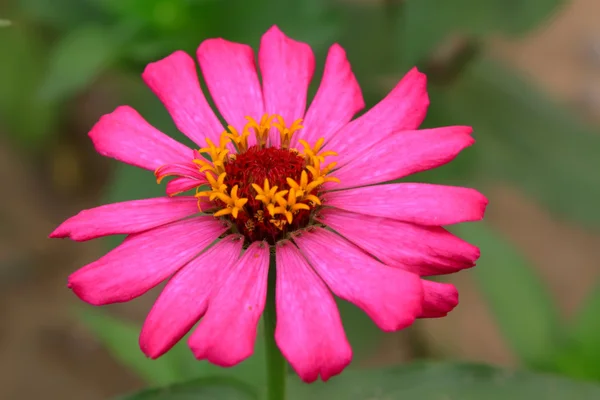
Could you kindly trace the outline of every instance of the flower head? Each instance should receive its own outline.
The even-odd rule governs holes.
[[[169,176],[165,197],[111,204],[84,211],[62,223],[51,235],[81,241],[114,234],[129,235],[120,246],[69,276],[69,287],[83,300],[96,305],[128,301],[169,279],[143,325],[139,346],[152,359],[165,353],[200,321],[187,341],[195,356],[226,367],[237,364],[252,354],[257,328],[265,303],[270,253],[276,258],[277,345],[303,380],[312,382],[320,375],[323,381],[345,369],[353,356],[332,294],[351,302],[365,311],[382,330],[393,331],[408,327],[416,318],[444,316],[458,304],[458,294],[453,285],[424,280],[423,276],[452,273],[474,265],[480,251],[441,228],[445,225],[482,219],[487,201],[479,192],[467,188],[392,181],[447,163],[472,142],[471,127],[459,126],[418,130],[428,107],[425,76],[413,68],[381,102],[358,118],[352,118],[365,104],[343,49],[335,44],[329,50],[320,87],[306,111],[307,90],[315,67],[311,47],[287,37],[275,26],[262,37],[258,58],[262,84],[258,79],[253,50],[245,45],[212,38],[201,43],[196,55],[208,89],[227,126],[223,126],[209,106],[199,83],[194,60],[181,50],[147,66],[142,77],[168,110],[178,128],[198,145],[192,150],[151,127],[134,109],[124,106],[101,118],[89,133],[98,153],[154,172],[158,182]]]

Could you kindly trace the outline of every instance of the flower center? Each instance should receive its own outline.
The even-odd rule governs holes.
[[[248,122],[241,133],[231,126],[221,135],[218,147],[208,138],[206,147],[201,149],[194,160],[199,172],[205,176],[207,184],[199,184],[196,194],[200,210],[229,221],[233,229],[246,237],[247,243],[265,240],[271,244],[285,238],[292,232],[312,224],[312,217],[321,205],[322,184],[329,181],[338,182],[337,178],[328,175],[335,166],[335,161],[322,168],[326,156],[338,155],[331,151],[321,151],[325,139],[319,139],[312,148],[304,139],[298,141],[304,148],[300,151],[290,147],[293,134],[302,128],[300,119],[288,127],[281,116],[275,115],[264,115],[259,122],[247,116]],[[273,129],[280,134],[281,147],[271,147],[269,141],[269,134]],[[156,174],[160,180],[170,169],[164,166],[157,169]]]
[[[225,164],[226,176],[223,183],[229,187],[238,188],[237,195],[248,200],[233,221],[238,231],[252,241],[259,240],[266,240],[273,243],[288,232],[308,225],[310,218],[311,210],[321,201],[313,194],[303,192],[298,183],[303,179],[308,182],[309,176],[305,170],[305,159],[294,152],[283,149],[271,147],[261,149],[257,146],[252,146],[246,152],[239,155]],[[312,197],[313,203],[309,202]]]

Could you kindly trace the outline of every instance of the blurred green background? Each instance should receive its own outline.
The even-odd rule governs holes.
[[[145,65],[180,48],[192,54],[203,39],[217,36],[257,46],[261,34],[274,23],[289,35],[312,45],[318,59],[312,94],[316,89],[328,46],[337,41],[346,49],[369,107],[378,102],[413,64],[428,74],[431,106],[425,125],[473,124],[477,143],[447,166],[410,179],[477,187],[491,199],[486,222],[453,228],[457,234],[480,246],[483,254],[477,268],[448,278],[461,290],[461,305],[445,319],[421,321],[399,334],[382,335],[364,315],[341,303],[347,332],[357,354],[351,368],[396,364],[418,359],[466,360],[554,373],[583,380],[600,381],[600,33],[600,3],[596,0],[111,0],[4,0],[0,7],[0,175],[4,187],[0,199],[0,399],[102,399],[149,385],[160,385],[211,374],[235,374],[240,380],[259,385],[265,377],[260,368],[261,348],[251,360],[233,369],[221,370],[194,361],[183,345],[156,363],[146,360],[137,347],[138,328],[158,291],[128,304],[98,309],[83,307],[65,287],[67,275],[118,243],[111,240],[80,244],[45,239],[54,226],[77,211],[104,203],[160,195],[164,188],[156,185],[152,174],[97,156],[86,134],[95,121],[121,104],[129,104],[166,133],[182,139],[159,102],[143,84],[140,75]]]

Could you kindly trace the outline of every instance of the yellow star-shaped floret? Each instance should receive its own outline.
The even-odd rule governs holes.
[[[295,188],[290,188],[288,194],[287,199],[282,195],[275,195],[275,202],[279,205],[276,207],[272,204],[269,205],[268,208],[269,213],[273,216],[280,214],[284,215],[289,224],[291,224],[293,220],[293,214],[303,209],[306,210],[310,210],[310,208],[307,204],[301,203],[297,203],[297,197]]]
[[[228,195],[225,193],[215,193],[216,198],[222,201],[226,204],[226,207],[218,211],[213,216],[218,217],[231,214],[234,218],[238,218],[239,212],[243,210],[244,205],[248,202],[248,198],[238,198],[238,185],[235,185],[232,189],[230,195]]]

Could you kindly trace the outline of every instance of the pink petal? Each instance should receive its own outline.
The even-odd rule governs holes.
[[[227,41],[223,39],[207,39],[198,48],[197,55],[201,69],[215,104],[227,122],[240,130],[247,124],[246,115],[259,120],[264,113],[263,97],[255,66],[254,53],[251,47],[246,45]]]
[[[426,87],[426,76],[413,68],[384,99],[367,112],[337,132],[326,146],[328,150],[336,151],[339,155],[335,160],[341,165],[345,163],[347,157],[356,153],[357,149],[361,149],[372,143],[376,143],[394,132],[417,129],[424,120],[429,103]]]
[[[392,268],[380,263],[353,245],[334,233],[320,228],[316,228],[299,234],[293,239],[314,269],[336,295],[343,299],[351,302],[365,311],[383,331],[395,331],[411,325],[422,310],[423,291],[420,279],[416,274],[400,269]]]
[[[94,305],[101,305],[132,300],[154,287],[180,268],[228,229],[222,223],[210,216],[200,216],[160,227],[130,236],[118,247],[99,259],[71,274],[68,285],[82,300]]]
[[[68,237],[76,241],[84,241],[108,235],[137,233],[181,219],[199,212],[196,197],[179,197],[177,198],[157,198],[129,201],[105,205],[91,209],[84,210],[64,222],[50,234],[50,238],[64,238]]]
[[[292,137],[292,146],[296,147],[299,139],[303,139],[312,145],[322,136],[327,142],[336,132],[347,124],[357,112],[364,108],[365,104],[362,95],[361,89],[352,71],[344,49],[335,43],[329,50],[321,83],[317,92],[306,114],[303,124],[304,128]]]
[[[186,53],[182,51],[176,51],[162,60],[148,64],[142,75],[145,82],[161,101],[171,115],[178,129],[195,142],[200,147],[204,147],[206,136],[217,143],[223,129],[222,125],[210,107],[200,87],[195,61]]]
[[[329,185],[334,189],[338,189],[361,186],[399,179],[414,173],[436,168],[453,160],[462,150],[476,142],[470,135],[472,128],[467,126],[455,126],[442,128],[399,132],[385,138],[364,151],[357,153],[355,157],[335,172],[334,176],[342,182]]]
[[[188,161],[194,157],[193,151],[186,146],[177,142],[150,125],[133,109],[127,106],[120,106],[111,113],[103,116],[94,126],[89,134],[98,153],[138,167],[150,170],[154,170],[162,165]]]
[[[214,203],[210,201],[206,197],[202,197],[197,199],[197,205],[199,209],[201,212],[205,212],[214,208],[215,204]]]
[[[206,182],[207,182],[205,174],[200,172],[198,166],[190,160],[190,161],[185,163],[167,164],[160,167],[155,171],[155,175],[157,180],[161,180],[166,177],[171,176],[176,176],[185,177]]]
[[[185,177],[180,177],[172,180],[168,182],[165,189],[168,196],[174,196],[181,193],[194,189],[206,183],[206,181],[204,180],[193,179]]]
[[[323,381],[339,373],[352,361],[352,350],[347,340],[335,301],[324,283],[311,268],[293,244],[288,242],[277,245],[276,252],[277,278],[276,283],[276,305],[277,319],[275,339],[282,353],[303,381],[309,383],[315,381],[320,374]]]
[[[337,209],[325,209],[318,215],[317,219],[389,266],[404,268],[422,276],[448,274],[473,266],[480,255],[479,249],[438,226],[428,227],[382,218],[353,213]]]
[[[141,332],[139,341],[141,350],[149,357],[158,358],[167,351],[185,335],[206,311],[208,303],[213,292],[215,285],[229,273],[239,258],[243,243],[243,238],[239,235],[229,235],[197,257],[175,274],[165,287],[155,303],[146,319]]]
[[[304,117],[306,103],[307,91],[314,71],[315,63],[313,52],[308,44],[289,39],[277,26],[273,26],[262,36],[259,52],[259,65],[261,70],[263,93],[265,104],[265,109],[268,114],[276,114],[281,115],[288,126],[296,120]],[[280,134],[276,129],[272,129],[270,138],[272,146],[280,146]]]
[[[389,218],[424,225],[446,225],[482,219],[488,202],[484,196],[474,189],[459,187],[419,183],[399,183],[371,186],[331,192],[326,193],[326,205],[367,215]]]
[[[444,317],[458,305],[459,299],[458,291],[454,285],[446,283],[442,283],[426,280],[422,280],[424,291],[423,311],[419,318],[435,318]]]
[[[254,242],[246,251],[235,267],[229,272],[229,276],[221,287],[214,289],[219,291],[210,301],[208,310],[198,326],[190,337],[188,343],[197,359],[206,359],[214,364],[225,367],[236,365],[253,354],[257,331],[257,326],[265,305],[269,262],[269,245],[263,242]]]

